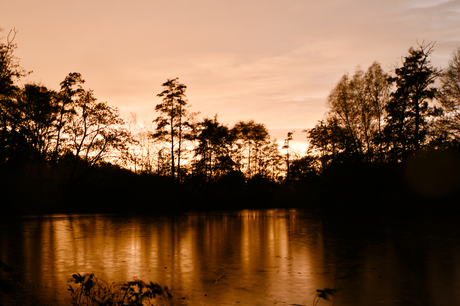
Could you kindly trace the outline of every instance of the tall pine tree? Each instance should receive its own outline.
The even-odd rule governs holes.
[[[408,152],[418,151],[426,139],[428,128],[428,122],[427,118],[432,114],[433,108],[429,106],[428,101],[435,97],[436,92],[436,88],[431,86],[439,75],[439,70],[431,66],[430,59],[434,44],[432,43],[426,45],[422,44],[416,49],[411,47],[408,51],[409,53],[404,59],[402,67],[395,69],[395,77],[390,79],[396,84],[396,89],[391,95],[390,102],[386,105],[385,109],[387,113],[386,124],[384,131],[391,160],[400,161],[405,158]]]

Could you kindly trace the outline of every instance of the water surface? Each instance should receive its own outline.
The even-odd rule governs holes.
[[[324,217],[317,214],[293,210],[246,210],[241,212],[193,213],[160,216],[144,215],[59,215],[1,218],[0,233],[0,258],[16,270],[11,273],[2,272],[1,276],[12,280],[16,288],[16,294],[2,297],[4,305],[12,305],[19,300],[34,305],[70,305],[68,280],[73,273],[94,273],[112,282],[121,282],[135,278],[156,282],[171,289],[175,305],[311,305],[317,289],[332,288],[338,289],[333,305],[460,305],[460,242],[460,228],[457,216],[419,216],[366,218],[343,216]]]

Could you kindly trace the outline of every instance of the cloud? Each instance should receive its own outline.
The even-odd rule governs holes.
[[[16,0],[5,3],[0,14],[4,28],[20,28],[18,53],[25,68],[35,70],[28,80],[37,80],[54,89],[58,89],[59,84],[69,72],[80,71],[99,99],[119,107],[125,113],[136,111],[140,117],[154,119],[154,105],[159,102],[156,96],[166,78],[178,77],[188,86],[187,95],[195,111],[201,111],[203,116],[214,116],[217,112],[221,121],[230,124],[238,120],[252,119],[265,124],[270,128],[311,127],[320,119],[326,110],[325,102],[328,94],[345,72],[353,73],[358,66],[365,69],[377,60],[386,71],[390,71],[417,41],[436,42],[433,62],[434,66],[445,66],[460,40],[460,1],[410,0],[315,0],[307,1],[255,0],[247,1],[175,0],[171,1],[141,0],[133,1],[109,0],[69,2],[54,0],[35,2]]]

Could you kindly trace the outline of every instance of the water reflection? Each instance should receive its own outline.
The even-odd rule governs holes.
[[[17,272],[10,276],[23,284],[13,298],[36,300],[53,305],[64,305],[69,303],[67,279],[74,273],[92,272],[116,282],[137,278],[148,281],[152,280],[170,288],[178,305],[262,305],[288,304],[310,305],[317,288],[339,288],[336,305],[365,305],[382,303],[388,305],[419,304],[440,305],[460,302],[456,289],[460,283],[460,260],[457,256],[459,248],[454,235],[460,234],[454,220],[431,220],[429,225],[424,219],[411,224],[407,221],[396,224],[370,222],[365,224],[360,220],[324,219],[314,215],[292,210],[246,210],[235,213],[196,214],[192,213],[178,216],[103,215],[83,216],[45,216],[29,218],[4,219],[0,226],[0,249],[1,259],[16,268]],[[5,300],[5,305],[15,305],[13,301]]]

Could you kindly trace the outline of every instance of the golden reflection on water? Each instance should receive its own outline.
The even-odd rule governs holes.
[[[307,241],[292,245],[293,235],[296,231],[296,211],[282,212],[276,210],[260,211],[245,210],[239,213],[191,214],[180,216],[80,216],[65,215],[24,219],[18,229],[22,256],[16,260],[21,268],[23,279],[35,285],[37,298],[50,303],[65,304],[69,301],[67,280],[75,273],[94,273],[109,281],[121,282],[135,278],[157,282],[168,287],[179,297],[185,297],[189,304],[217,305],[226,302],[230,303],[284,300],[301,303],[305,302],[310,296],[295,289],[312,282]],[[2,258],[8,259],[5,249],[12,246],[4,243],[11,240],[1,238]]]
[[[349,229],[345,231],[333,222],[324,229],[322,220],[306,217],[296,210],[246,210],[236,213],[193,213],[177,216],[106,215],[78,216],[50,216],[18,219],[0,227],[0,258],[19,270],[17,277],[30,284],[29,294],[35,299],[54,305],[69,305],[68,280],[73,273],[95,273],[111,282],[121,282],[135,278],[155,282],[169,287],[180,305],[310,305],[317,289],[339,287],[342,304],[366,305],[369,301],[388,303],[388,299],[397,300],[399,296],[418,289],[405,289],[404,277],[408,277],[419,288],[435,297],[434,288],[449,288],[460,284],[460,260],[457,256],[460,246],[452,248],[456,240],[443,234],[429,241],[443,241],[442,245],[430,248],[423,235],[403,236],[382,234],[366,237],[367,232]],[[450,248],[444,257],[438,257],[436,251],[446,247]],[[422,263],[420,267],[414,263],[415,257]],[[445,262],[449,263],[450,270],[445,268]],[[451,291],[444,289],[446,297]],[[425,278],[418,277],[422,271]],[[352,293],[360,291],[358,297]]]

